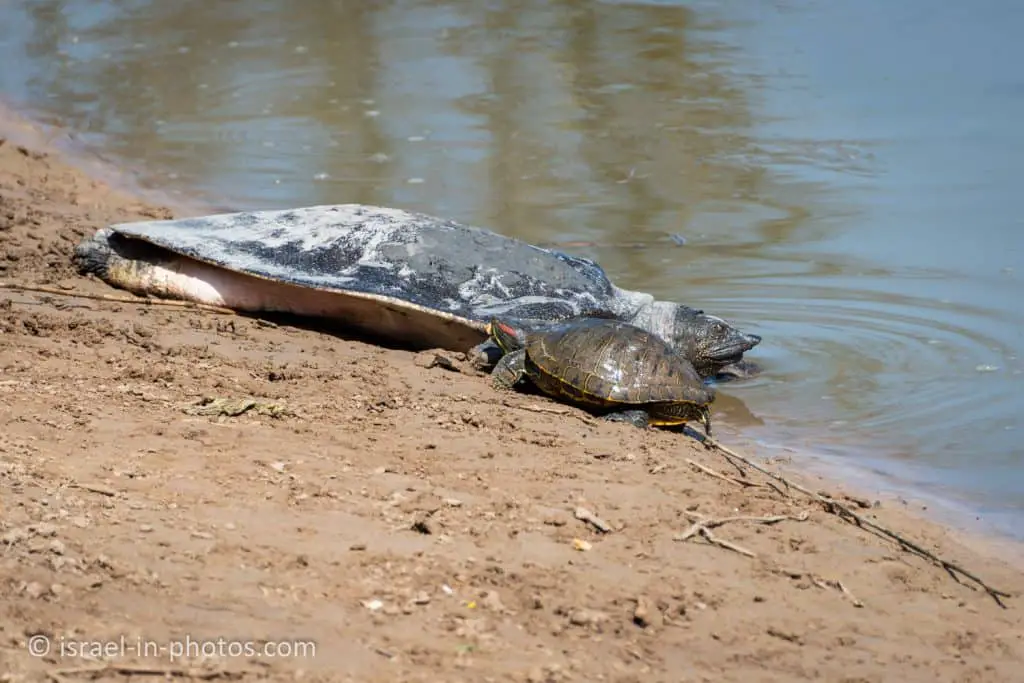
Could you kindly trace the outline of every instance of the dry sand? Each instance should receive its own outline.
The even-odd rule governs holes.
[[[534,396],[498,396],[481,376],[425,366],[424,357],[294,327],[200,312],[0,289],[0,680],[116,680],[141,670],[178,676],[371,681],[1024,681],[1024,635],[1019,598],[1024,582],[1020,566],[888,502],[859,511],[1012,593],[1006,609],[927,562],[826,512],[810,500],[714,478],[686,461],[735,476],[721,456],[685,436],[588,421],[582,414]],[[111,222],[173,215],[116,190],[69,165],[41,138],[24,148],[9,138],[0,148],[0,281],[111,295],[122,294],[74,273],[68,257],[79,238]],[[769,526],[739,521],[715,529],[716,536],[756,553],[752,558],[697,538],[674,541],[696,515],[794,515],[810,516]],[[198,415],[189,406],[206,398],[253,399],[264,405],[237,416]],[[573,515],[581,505],[614,527],[604,535]],[[188,654],[235,654],[245,640],[260,652],[199,662]],[[838,494],[842,485],[805,476],[804,485]],[[292,657],[269,657],[264,642],[298,650]],[[46,657],[28,652],[49,643]]]

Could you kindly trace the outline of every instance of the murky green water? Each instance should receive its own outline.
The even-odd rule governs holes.
[[[966,5],[918,0],[743,3],[695,2],[286,2],[279,0],[204,2],[10,0],[0,7],[0,97],[50,116],[79,132],[84,144],[145,173],[147,183],[203,202],[212,210],[359,202],[401,207],[453,218],[540,243],[592,243],[565,250],[598,259],[619,284],[706,308],[766,338],[753,355],[767,367],[762,378],[722,388],[723,418],[761,440],[835,457],[958,500],[1011,529],[1024,527],[1024,377],[1024,215],[1020,208],[1024,156],[1024,5],[1013,0],[984,0]]]

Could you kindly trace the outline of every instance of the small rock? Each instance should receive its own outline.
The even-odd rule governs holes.
[[[586,609],[580,609],[572,612],[569,617],[570,624],[577,626],[597,626],[608,621],[610,617],[607,613],[596,610]]]
[[[463,354],[455,354],[441,350],[429,350],[417,354],[414,358],[414,364],[421,368],[428,369],[438,367],[453,372],[462,372],[456,363],[465,359]]]
[[[19,528],[15,528],[7,531],[0,538],[0,542],[7,545],[14,545],[29,538],[29,534],[25,529]]]
[[[72,517],[68,520],[70,524],[76,527],[81,528],[86,528],[90,525],[90,521],[85,517],[80,515]]]
[[[486,594],[481,598],[480,603],[487,610],[500,614],[504,614],[508,612],[499,595],[496,591],[491,590],[486,592]]]
[[[47,589],[39,582],[34,581],[27,584],[24,589],[25,594],[30,598],[35,599],[39,599],[47,593]]]
[[[51,537],[57,535],[57,527],[51,523],[41,522],[41,523],[30,525],[29,529],[38,536],[45,537]]]
[[[383,608],[384,604],[381,600],[377,599],[370,599],[372,600],[363,601],[362,604],[363,606],[371,611],[378,611]]]
[[[30,538],[26,543],[26,547],[30,553],[39,553],[46,549],[48,545],[47,541],[42,538]]]
[[[147,524],[143,524],[139,526],[139,531],[145,533],[153,532],[154,528],[152,525]]]
[[[64,555],[66,548],[64,543],[58,539],[52,539],[49,544],[49,548],[50,552],[56,555]]]
[[[582,539],[574,538],[572,543],[575,550],[583,552],[591,550],[593,546],[590,542]]]
[[[641,597],[637,599],[637,604],[634,610],[633,617],[634,623],[642,628],[646,628],[651,625],[651,614],[648,602],[645,598]]]
[[[413,531],[426,535],[433,535],[437,533],[437,525],[429,517],[425,516],[414,522],[411,527]]]

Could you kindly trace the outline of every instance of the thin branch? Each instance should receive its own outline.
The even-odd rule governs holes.
[[[753,552],[735,544],[719,538],[712,533],[711,529],[735,522],[752,522],[765,525],[771,525],[786,521],[805,521],[810,514],[805,511],[796,516],[789,515],[767,516],[762,517],[754,516],[736,516],[713,519],[706,518],[695,513],[684,513],[692,519],[696,519],[692,526],[684,532],[674,538],[678,541],[685,541],[699,534],[709,542],[720,547],[731,550],[752,558],[757,556]]]
[[[93,677],[104,674],[117,674],[131,676],[138,676],[145,675],[166,677],[189,678],[201,680],[212,680],[220,678],[240,678],[255,672],[249,671],[230,671],[221,669],[211,670],[176,668],[130,665],[103,664],[94,666],[56,669],[47,673],[52,680],[59,681],[65,676],[86,675]]]
[[[687,459],[686,462],[695,468],[715,478],[744,487],[761,488],[770,488],[786,498],[790,496],[776,485],[771,482],[760,483],[734,477],[717,472],[691,459]]]
[[[706,447],[716,449],[736,466],[736,460],[779,482],[787,488],[795,490],[819,502],[827,512],[859,527],[895,541],[904,549],[932,562],[946,571],[955,580],[961,583],[959,575],[971,580],[995,600],[1000,607],[1007,608],[1001,599],[1012,597],[1010,593],[994,588],[972,573],[953,563],[943,559],[912,541],[889,529],[854,512],[850,508],[831,497],[814,492],[798,484],[792,483],[781,475],[764,468],[709,437],[704,437],[703,442]]]
[[[0,284],[0,289],[28,292],[33,292],[75,298],[80,298],[117,303],[151,306],[160,306],[203,311],[231,315],[239,315],[238,311],[228,308],[188,301],[164,299],[154,299],[138,297],[131,297],[89,293],[77,291],[69,291],[38,285],[25,285],[5,282]]]

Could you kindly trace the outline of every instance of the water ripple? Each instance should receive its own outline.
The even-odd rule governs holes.
[[[755,412],[772,412],[780,424],[842,427],[846,432],[875,433],[898,444],[901,437],[936,429],[962,430],[986,419],[992,424],[1011,419],[998,408],[1013,401],[1013,382],[1020,373],[1019,359],[1004,341],[1006,330],[1019,329],[1021,321],[984,308],[865,289],[760,283],[756,299],[723,298],[706,301],[706,308],[752,324],[767,339],[755,353],[767,371],[759,378],[730,390],[750,403]]]

